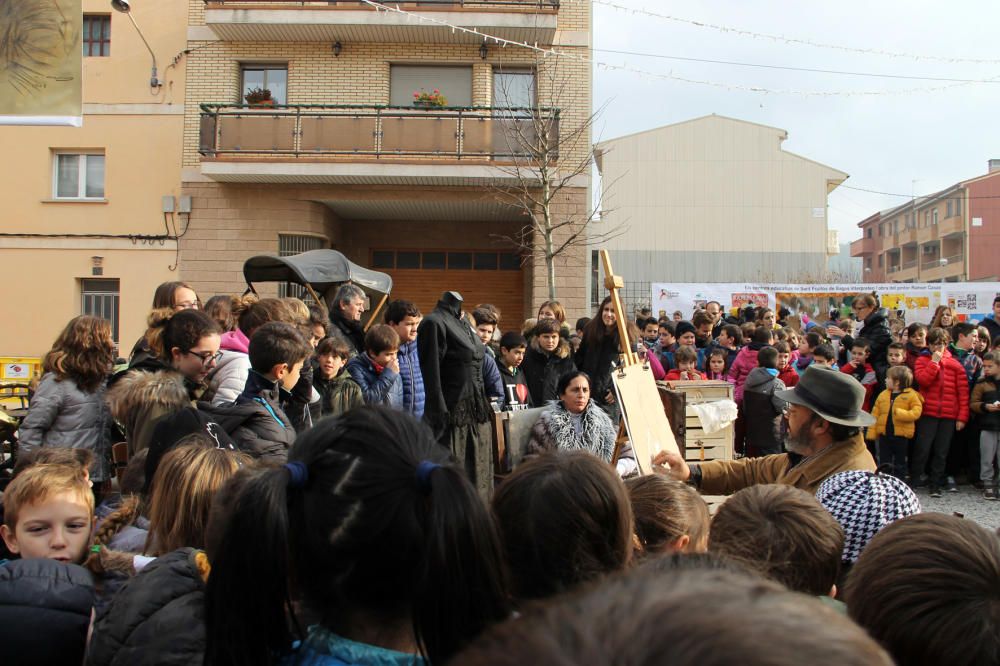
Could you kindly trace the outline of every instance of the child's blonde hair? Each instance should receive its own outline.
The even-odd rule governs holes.
[[[253,461],[249,456],[219,448],[206,448],[203,444],[187,443],[173,449],[166,454],[157,469],[152,487],[149,516],[150,527],[144,551],[156,555],[161,555],[182,547],[204,548],[204,535],[213,498],[218,489],[244,465]]]
[[[84,469],[81,465],[62,464],[37,464],[24,470],[9,484],[3,494],[4,524],[11,530],[15,529],[22,507],[43,503],[54,495],[70,492],[77,493],[82,501],[87,507],[92,520],[94,512],[94,497]]]
[[[894,366],[890,367],[887,373],[887,378],[891,379],[895,382],[898,389],[902,390],[912,386],[913,378],[913,374],[907,366],[903,365],[901,366]]]

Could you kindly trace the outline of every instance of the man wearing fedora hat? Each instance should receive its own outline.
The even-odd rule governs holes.
[[[863,386],[853,376],[812,365],[803,373],[799,382],[793,389],[775,392],[775,396],[789,403],[785,415],[785,453],[730,461],[713,461],[689,466],[680,455],[664,451],[654,458],[654,466],[663,466],[662,472],[682,481],[689,481],[705,494],[729,494],[751,485],[772,483],[789,484],[814,494],[826,477],[848,470],[875,471],[876,465],[863,440],[861,429],[874,424],[875,419],[861,409],[865,395]]]

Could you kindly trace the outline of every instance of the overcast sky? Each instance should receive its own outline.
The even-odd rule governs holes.
[[[617,50],[728,61],[913,76],[977,79],[997,78],[997,83],[966,84],[934,92],[857,97],[812,97],[732,91],[594,68],[595,105],[609,104],[595,131],[594,142],[714,113],[783,128],[789,133],[783,148],[851,174],[845,185],[895,193],[927,194],[964,179],[986,173],[988,158],[1000,158],[1000,45],[995,35],[1000,22],[1000,3],[989,0],[953,0],[947,3],[922,0],[842,0],[836,3],[795,0],[734,1],[607,0],[620,5],[733,28],[843,46],[940,57],[994,60],[994,64],[955,63],[897,58],[775,42],[620,11],[594,2],[595,60],[660,73],[745,86],[813,91],[895,91],[954,85],[947,82],[892,79],[772,70],[622,55],[601,50]],[[870,213],[905,202],[904,198],[877,195],[839,187],[829,198],[830,228],[839,230],[841,243],[860,237],[856,224]]]

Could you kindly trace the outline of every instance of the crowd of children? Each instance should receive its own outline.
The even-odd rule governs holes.
[[[932,498],[972,465],[987,499],[995,499],[1000,436],[1000,360],[972,323],[895,330],[865,294],[856,301],[860,332],[841,321],[800,330],[783,325],[787,312],[745,309],[729,317],[716,302],[685,320],[641,318],[623,328],[658,380],[734,383],[744,456],[780,455],[790,440],[785,389],[839,371],[876,420],[866,434],[882,470],[834,472],[807,491],[782,483],[745,486],[721,505],[713,518],[695,486],[657,474],[639,476],[632,451],[615,440],[620,413],[611,385],[621,329],[610,300],[571,329],[559,302],[545,302],[524,326],[505,326],[497,308],[482,303],[441,326],[408,300],[390,301],[377,319],[363,326],[364,292],[348,283],[333,298],[330,315],[297,299],[214,297],[204,310],[190,285],[169,282],[157,289],[146,334],[117,365],[109,323],[89,316],[72,319],[53,344],[21,430],[17,463],[3,490],[0,565],[0,645],[11,664],[518,664],[531,663],[702,664],[998,664],[1000,658],[1000,535],[959,518],[925,513],[911,487],[927,483]],[[488,404],[498,411],[540,410],[529,456],[485,492],[468,465],[474,453],[444,446],[441,432]],[[455,392],[444,385],[447,326],[458,326],[467,378]],[[477,447],[472,425],[464,445]]]

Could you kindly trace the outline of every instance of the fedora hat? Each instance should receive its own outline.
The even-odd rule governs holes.
[[[823,367],[809,366],[793,389],[775,392],[775,396],[789,403],[803,406],[813,411],[829,422],[848,426],[863,427],[874,425],[877,419],[862,410],[865,394],[865,390],[858,380],[852,376],[838,371]]]

